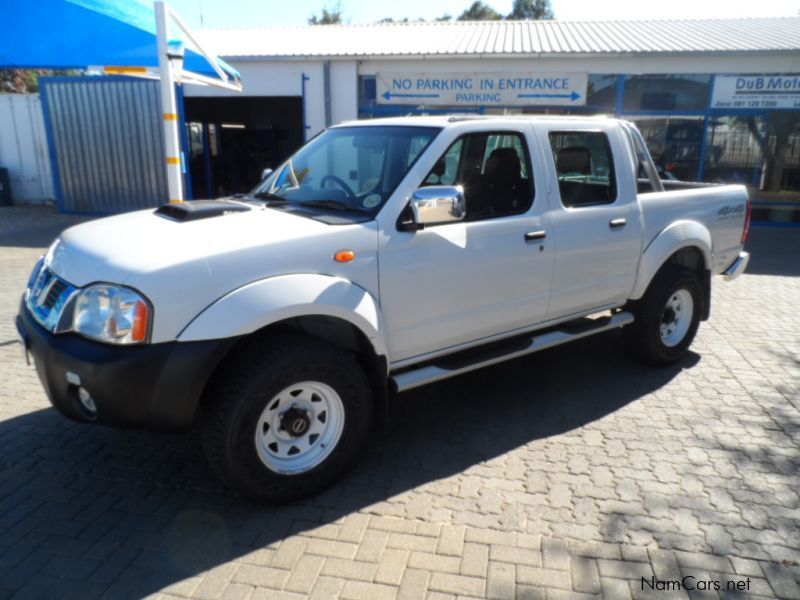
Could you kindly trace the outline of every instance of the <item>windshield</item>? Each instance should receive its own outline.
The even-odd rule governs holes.
[[[329,129],[310,141],[252,191],[268,200],[299,203],[319,209],[334,209],[376,213],[389,197],[423,151],[439,132],[437,128],[400,126],[356,126]]]

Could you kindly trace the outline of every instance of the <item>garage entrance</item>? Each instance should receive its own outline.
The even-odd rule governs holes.
[[[263,169],[275,167],[303,144],[303,107],[301,97],[262,97],[224,98],[188,97],[183,100],[188,131],[187,166],[191,182],[191,194],[193,198],[212,198],[249,191],[258,183]]]

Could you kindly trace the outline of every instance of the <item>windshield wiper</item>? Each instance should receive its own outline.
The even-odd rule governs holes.
[[[347,203],[342,201],[329,199],[319,199],[321,200],[302,201],[297,203],[303,206],[307,206],[319,208],[326,208],[334,210],[359,212],[366,213],[370,213],[371,211]]]
[[[285,203],[287,199],[271,192],[265,191],[259,191],[261,192],[256,192],[250,195],[256,198],[262,200],[266,200]]]

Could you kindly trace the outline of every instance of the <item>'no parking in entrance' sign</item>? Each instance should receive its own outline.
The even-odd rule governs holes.
[[[519,73],[485,74],[452,73],[442,74],[395,73],[378,73],[376,77],[377,89],[377,102],[381,104],[417,105],[481,106],[584,105],[587,85],[587,73]]]

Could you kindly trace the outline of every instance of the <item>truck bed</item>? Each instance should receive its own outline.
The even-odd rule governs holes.
[[[710,232],[711,240],[712,275],[722,273],[738,255],[742,248],[742,233],[747,213],[747,189],[740,185],[723,185],[677,181],[662,181],[666,191],[639,193],[638,200],[642,207],[643,231],[643,247],[645,251],[654,238],[667,227],[673,225],[678,221],[695,221],[702,225]]]

